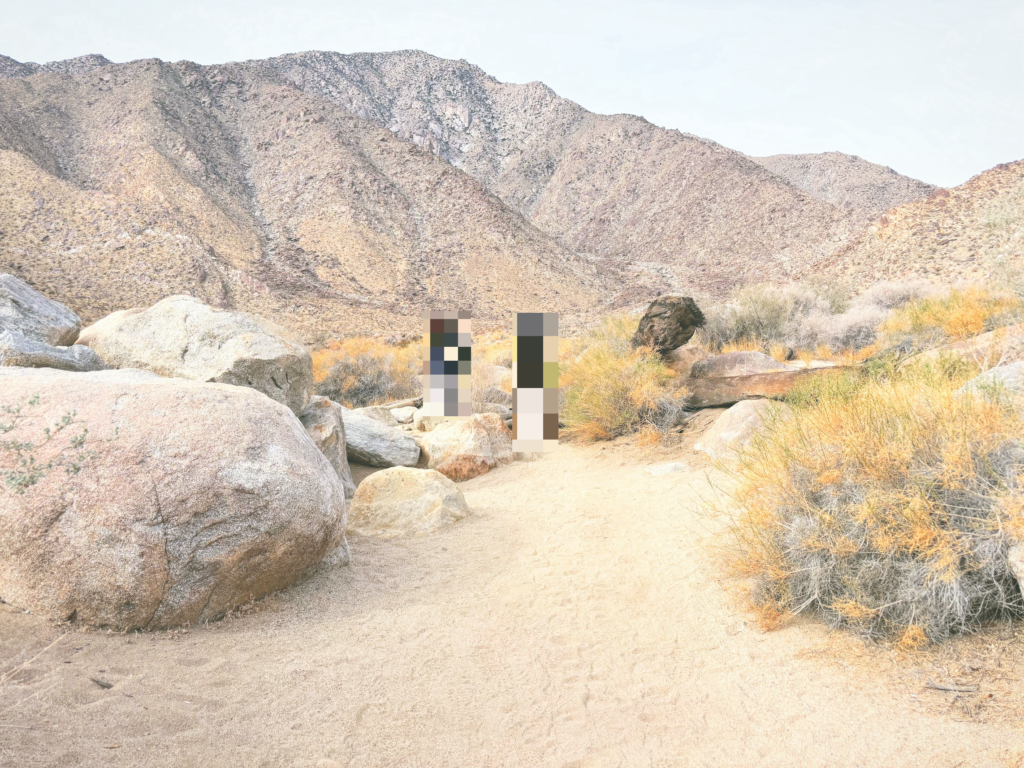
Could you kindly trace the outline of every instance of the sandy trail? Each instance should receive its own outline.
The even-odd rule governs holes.
[[[653,477],[612,449],[565,448],[539,461],[514,464],[461,485],[476,515],[436,536],[391,541],[352,539],[353,565],[327,570],[239,616],[185,633],[121,635],[74,630],[0,687],[0,765],[9,766],[561,766],[1007,766],[1006,753],[1020,743],[1020,731],[1005,725],[966,722],[914,708],[862,669],[825,662],[803,653],[828,641],[828,632],[809,620],[766,635],[752,627],[727,592],[706,549],[713,523],[693,511],[694,495],[707,489],[699,470]],[[42,650],[62,629],[0,605],[0,675]],[[113,684],[105,690],[89,678]]]

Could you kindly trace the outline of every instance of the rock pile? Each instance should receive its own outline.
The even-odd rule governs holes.
[[[103,370],[107,367],[97,355],[86,347],[72,346],[79,334],[80,320],[77,315],[64,305],[51,300],[11,274],[0,274],[0,366],[10,366],[34,368],[51,368],[73,371]]]

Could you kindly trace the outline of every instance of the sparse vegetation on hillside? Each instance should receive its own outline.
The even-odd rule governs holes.
[[[673,374],[652,349],[631,347],[630,341],[637,327],[639,317],[620,314],[605,317],[600,326],[576,338],[562,340],[560,348],[560,417],[565,426],[562,433],[566,438],[587,441],[610,439],[646,428],[660,430],[673,426],[683,407],[670,396],[665,384]]]
[[[1007,548],[1024,537],[1024,432],[1022,404],[1002,392],[957,396],[957,390],[977,369],[961,358],[943,358],[934,364],[899,370],[893,367],[814,380],[789,400],[793,415],[771,422],[728,470],[736,483],[728,496],[737,546],[734,563],[738,573],[752,580],[750,599],[766,626],[775,625],[796,613],[815,611],[831,625],[846,627],[870,638],[893,637],[910,648],[1024,609],[1019,588],[1007,564]]]

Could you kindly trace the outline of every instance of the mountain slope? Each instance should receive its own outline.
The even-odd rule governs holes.
[[[314,51],[284,56],[264,62],[308,93],[315,93],[435,153],[482,181],[490,190],[568,248],[633,268],[635,280],[647,271],[669,287],[722,293],[734,285],[755,279],[782,279],[800,274],[807,264],[844,242],[863,215],[815,198],[747,157],[705,139],[658,128],[635,116],[596,116],[539,83],[519,85],[501,83],[467,62],[443,60],[417,51],[344,55]]]
[[[0,269],[14,272],[81,313],[87,322],[115,309],[151,303],[170,293],[193,293],[212,303],[269,315],[311,337],[394,328],[418,331],[423,308],[471,309],[483,322],[507,322],[511,311],[556,310],[573,316],[610,294],[613,275],[599,275],[594,265],[566,250],[509,209],[478,182],[442,160],[339,108],[334,102],[299,90],[270,68],[256,64],[209,67],[147,60],[100,67],[75,76],[58,69],[0,81]]]
[[[839,151],[814,154],[778,155],[751,158],[756,162],[814,197],[844,209],[851,209],[866,222],[876,219],[892,207],[923,198],[935,191],[935,186],[900,174],[888,168]]]
[[[916,276],[945,281],[986,278],[1003,265],[1019,271],[1024,268],[1024,164],[1023,160],[997,166],[974,177],[963,185],[950,189],[937,189],[929,197],[894,208],[865,230],[861,237],[819,262],[817,269],[836,275],[846,275],[862,286],[881,279]]]

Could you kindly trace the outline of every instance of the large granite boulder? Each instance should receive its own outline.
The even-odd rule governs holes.
[[[678,295],[665,295],[657,298],[648,307],[632,339],[633,347],[648,346],[661,353],[665,353],[687,343],[696,331],[705,324],[705,318],[692,298]]]
[[[437,471],[402,467],[395,467],[371,474],[360,483],[350,509],[348,531],[359,535],[389,537],[431,533],[469,515],[470,510],[462,493],[453,482]]]
[[[360,412],[342,407],[348,460],[363,464],[380,467],[415,466],[420,456],[420,450],[413,438],[398,428],[386,425],[377,419]]]
[[[347,457],[347,447],[343,417],[343,407],[325,397],[313,396],[306,408],[299,417],[308,434],[336,471],[344,487],[346,499],[351,499],[354,495],[356,487],[353,480]]]
[[[789,407],[781,403],[763,399],[740,401],[723,412],[714,423],[694,446],[694,450],[702,451],[715,459],[725,459],[733,457],[750,443],[756,433],[769,421],[790,412]]]
[[[313,389],[312,362],[309,352],[302,346],[284,339],[265,323],[245,314],[211,308],[191,296],[171,296],[144,310],[127,310],[105,318],[82,332],[81,337],[108,364],[118,368],[143,368],[165,376],[250,387],[287,406],[297,415],[302,413]]]
[[[49,368],[81,372],[104,370],[108,367],[91,348],[80,345],[64,346],[55,346],[29,338],[17,331],[9,329],[5,330],[0,329],[0,366],[8,366],[30,368]]]
[[[499,414],[474,414],[468,419],[445,421],[418,439],[427,467],[438,471],[453,481],[464,481],[485,473],[499,464],[512,461],[511,433]]]
[[[81,326],[80,318],[67,307],[46,297],[15,276],[0,273],[0,330],[14,331],[31,340],[54,346],[68,346],[75,342]]]
[[[163,628],[215,620],[233,608],[292,584],[327,555],[344,547],[346,498],[339,477],[290,410],[249,388],[162,378],[138,370],[68,373],[49,369],[0,368],[0,405],[19,412],[5,419],[7,443],[0,457],[0,593],[0,600],[49,618],[124,631]]]
[[[755,351],[742,351],[725,353],[694,362],[690,370],[690,378],[717,378],[752,375],[772,372],[793,370],[792,368],[763,353]]]

